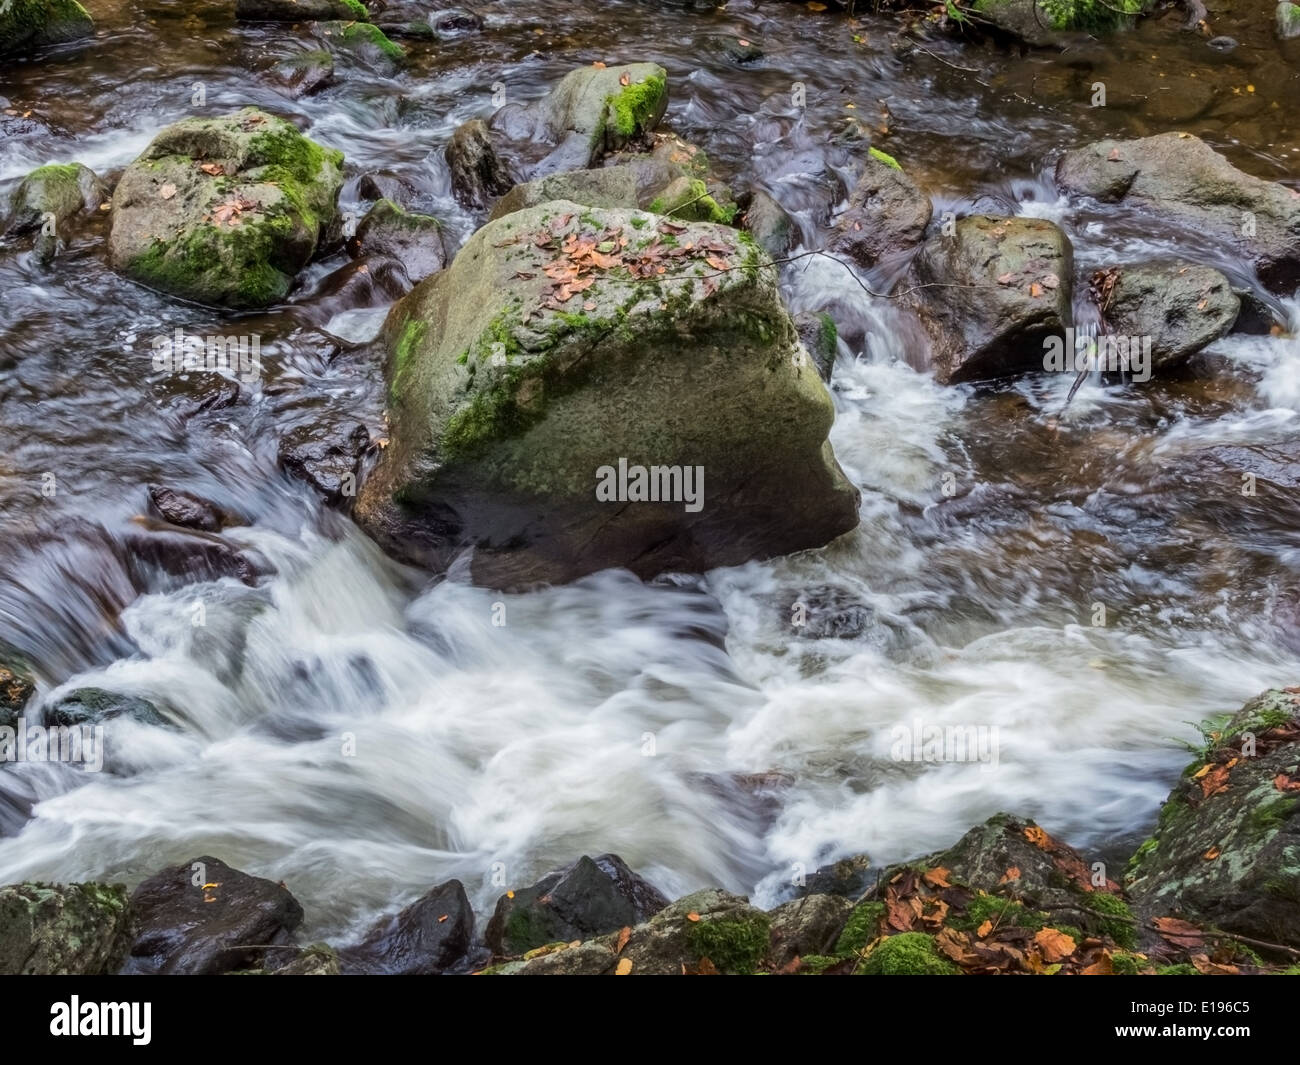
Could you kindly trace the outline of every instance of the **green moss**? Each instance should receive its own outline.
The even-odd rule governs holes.
[[[822,349],[831,354],[836,353],[838,342],[838,330],[833,318],[824,312],[819,314],[819,341]]]
[[[1104,892],[1094,892],[1086,896],[1082,908],[1100,917],[1101,931],[1119,946],[1128,949],[1134,949],[1137,944],[1136,923],[1132,911],[1126,902],[1118,896]]]
[[[763,959],[769,943],[770,919],[766,913],[755,911],[744,911],[713,917],[708,916],[687,924],[687,938],[691,949],[698,958],[708,958],[722,973],[732,975],[750,975]]]
[[[881,902],[867,901],[858,904],[850,914],[834,948],[836,954],[843,956],[859,952],[880,934],[880,923],[886,913],[886,906]]]
[[[1290,819],[1295,811],[1298,800],[1294,798],[1281,796],[1268,802],[1260,804],[1252,809],[1249,816],[1250,827],[1258,834],[1266,834],[1274,832]]]
[[[1112,965],[1115,973],[1119,975],[1139,975],[1146,964],[1145,960],[1133,954],[1123,951],[1117,951],[1112,956]]]
[[[896,170],[902,171],[901,166],[894,157],[872,146],[869,150],[869,155],[873,158]]]
[[[80,172],[80,164],[73,163],[71,164],[46,164],[31,172],[25,180],[29,181],[38,180],[42,181],[53,180],[78,180]]]
[[[882,941],[872,950],[858,970],[861,975],[960,975],[960,970],[953,962],[939,954],[932,938],[924,933],[910,932],[893,936]]]
[[[1101,30],[1114,28],[1146,10],[1150,5],[1150,0],[1039,0],[1038,8],[1042,13],[1044,22],[1057,30]],[[1009,0],[977,0],[973,10],[979,13],[990,13],[1007,4]]]
[[[399,397],[404,374],[408,371],[412,356],[427,332],[427,323],[417,319],[410,319],[405,324],[395,347],[390,389],[390,397],[395,400]]]
[[[94,24],[87,10],[75,0],[8,0],[8,4],[0,4],[0,53],[9,53],[27,46],[62,42],[87,36],[93,32]]]
[[[1200,975],[1193,965],[1186,963],[1179,964],[1162,967],[1156,970],[1156,975]]]
[[[709,193],[704,181],[697,178],[690,180],[684,193],[670,198],[662,195],[652,201],[648,209],[651,213],[676,217],[691,221],[703,221],[730,225],[734,219],[738,209],[735,204],[721,205]]]
[[[607,123],[622,140],[627,140],[649,129],[658,113],[667,89],[666,77],[653,75],[640,82],[628,85],[618,94],[609,98],[606,107]]]
[[[363,44],[372,46],[389,59],[400,64],[406,57],[406,52],[402,47],[394,42],[376,26],[368,22],[355,22],[343,26],[339,31],[339,38],[348,45]]]
[[[356,21],[368,22],[370,19],[370,14],[367,8],[358,0],[339,0]]]
[[[1035,931],[1047,926],[1047,917],[1040,912],[1028,909],[1018,901],[981,893],[972,899],[963,913],[951,917],[949,923],[955,928],[966,931],[975,931],[987,920],[995,927],[1015,926]]]
[[[821,955],[810,955],[801,957],[799,975],[820,975],[828,968],[843,961],[841,957]]]

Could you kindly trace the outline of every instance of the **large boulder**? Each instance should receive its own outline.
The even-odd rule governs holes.
[[[374,204],[357,228],[355,246],[356,254],[390,258],[400,264],[412,283],[417,283],[442,269],[447,259],[441,223],[433,216],[407,211],[391,200],[384,198]]]
[[[103,975],[118,972],[132,940],[132,916],[124,886],[94,883],[68,884],[25,883],[0,887],[0,975]]]
[[[0,56],[25,52],[40,46],[77,40],[93,35],[94,25],[90,15],[77,0],[10,0],[0,5]]]
[[[388,38],[382,29],[370,22],[334,20],[315,23],[314,30],[315,38],[336,58],[386,76],[392,76],[400,69],[407,57],[406,49]]]
[[[599,936],[646,921],[670,903],[652,884],[632,871],[617,855],[608,854],[592,859],[586,855],[564,869],[550,873],[535,884],[501,897],[485,933],[486,944],[498,955],[518,955],[545,944]]]
[[[143,154],[126,169],[114,193],[110,253],[115,270],[152,288],[198,303],[244,309],[268,306],[286,297],[298,272],[338,233],[337,201],[342,182],[342,153],[321,146],[305,137],[291,124],[252,107],[229,116],[186,119],[162,130]]]
[[[828,894],[809,894],[779,906],[770,913],[770,942],[767,960],[773,969],[779,970],[792,963],[794,959],[809,956],[826,956],[831,954],[854,907],[853,901],[841,896]]]
[[[1300,692],[1273,690],[1252,701],[1229,720],[1208,726],[1206,750],[1189,766],[1163,806],[1155,832],[1134,854],[1124,880],[1137,912],[1148,921],[1167,916],[1213,926],[1265,942],[1300,948]]]
[[[1253,261],[1261,280],[1275,291],[1288,293],[1300,280],[1300,193],[1281,184],[1255,177],[1240,170],[1199,138],[1185,133],[1172,132],[1130,141],[1106,139],[1065,153],[1057,163],[1055,176],[1058,187],[1070,194],[1133,207],[1191,231],[1229,244]]]
[[[1152,6],[1152,0],[1116,0],[1105,2],[1098,0],[977,0],[969,6],[970,17],[978,24],[991,26],[997,32],[1034,46],[1064,46],[1072,33],[1102,31],[1132,24],[1133,18]]]
[[[92,170],[78,163],[66,164],[47,164],[30,173],[15,190],[4,229],[5,235],[37,234],[34,249],[39,260],[46,262],[52,259],[66,230],[67,224],[81,214],[96,211],[108,196],[108,191]]]
[[[260,967],[269,947],[288,946],[291,934],[303,920],[303,908],[283,885],[235,870],[213,857],[204,856],[160,872],[140,883],[130,900],[138,922],[138,930],[123,972],[130,974],[215,974]],[[274,949],[268,955],[274,963]]]
[[[1128,337],[1150,338],[1152,365],[1157,369],[1176,365],[1229,332],[1236,321],[1241,304],[1228,278],[1210,267],[1186,262],[1169,261],[1116,268],[1111,275],[1113,281],[1103,313],[1112,333]]]
[[[420,285],[394,307],[386,323],[391,441],[358,497],[357,520],[395,555],[436,569],[473,544],[472,577],[481,582],[511,585],[567,580],[608,566],[626,566],[645,577],[665,570],[698,571],[824,544],[857,524],[857,493],[837,465],[827,439],[833,406],[780,301],[775,270],[745,234],[707,223],[679,224],[639,211],[591,209],[561,200],[491,221],[471,238],[449,268]]]
[[[847,210],[839,216],[829,249],[846,255],[864,268],[870,268],[886,257],[910,250],[921,243],[931,219],[932,207],[930,199],[901,169],[891,157],[872,149],[866,158],[863,171],[849,197]]]
[[[474,926],[474,915],[462,884],[454,879],[438,886],[398,913],[377,922],[359,944],[337,951],[342,974],[421,975],[442,973],[465,955],[470,947]]]
[[[486,123],[477,119],[458,130],[446,151],[455,190],[464,202],[484,207],[484,188],[506,184],[506,174],[526,180],[564,171],[591,168],[609,154],[645,138],[657,126],[667,107],[667,77],[665,69],[649,62],[622,66],[581,68],[566,75],[545,98],[528,105],[506,104]],[[498,196],[515,183],[510,181]]]
[[[1064,233],[1052,223],[1041,219],[972,215],[956,220],[955,234],[937,233],[926,242],[913,260],[909,278],[902,283],[931,341],[936,379],[945,383],[990,379],[1044,367],[1045,339],[1062,334],[1071,319],[1072,249]]]

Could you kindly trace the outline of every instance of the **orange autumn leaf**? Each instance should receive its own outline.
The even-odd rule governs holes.
[[[1187,948],[1195,948],[1203,945],[1204,940],[1202,932],[1195,925],[1180,919],[1169,917],[1158,917],[1152,922],[1158,933],[1171,944]]]
[[[1043,928],[1034,935],[1034,942],[1042,951],[1044,959],[1049,963],[1061,961],[1075,951],[1077,944],[1072,937],[1056,929],[1050,928]]]
[[[621,958],[617,964],[615,971],[615,975],[628,975],[632,972],[633,966],[633,961],[629,958]]]
[[[1109,951],[1103,951],[1099,959],[1091,965],[1086,967],[1080,971],[1080,975],[1114,975],[1114,970],[1111,955]]]
[[[1300,791],[1300,778],[1293,778],[1284,773],[1278,773],[1273,780],[1273,785],[1277,790],[1285,792],[1290,791]]]
[[[999,880],[999,885],[1005,884],[1019,879],[1021,875],[1020,869],[1015,866],[1010,866]]]
[[[1051,840],[1046,831],[1036,825],[1032,825],[1024,828],[1024,836],[1033,844],[1043,849],[1047,849],[1051,844]]]
[[[950,870],[941,866],[932,869],[924,873],[922,878],[926,884],[932,887],[946,888],[951,886],[948,879],[950,875]]]
[[[631,930],[631,926],[625,926],[620,930],[617,941],[615,953],[620,954],[627,944],[630,938]]]
[[[693,911],[687,914],[687,919],[692,922],[697,922],[701,920],[700,915],[696,912]]]
[[[448,920],[449,915],[443,914],[438,919],[438,923],[442,923]]]
[[[1032,282],[1029,287],[1029,294],[1031,298],[1039,298],[1043,293],[1043,286],[1037,282]]]
[[[1202,797],[1207,798],[1227,790],[1229,781],[1230,771],[1226,765],[1215,765],[1201,780]]]
[[[1221,849],[1217,846],[1213,846],[1202,854],[1202,858],[1206,860],[1213,860],[1219,857],[1221,853]]]
[[[992,923],[990,919],[986,919],[977,929],[977,936],[982,939],[988,935],[992,929]]]
[[[620,85],[625,87],[630,84],[630,74],[625,73],[620,76],[619,81]]]

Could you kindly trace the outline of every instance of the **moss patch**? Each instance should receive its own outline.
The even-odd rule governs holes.
[[[687,937],[690,948],[699,958],[708,958],[722,973],[732,975],[750,975],[762,960],[769,943],[770,919],[765,912],[754,910],[703,918],[696,922],[687,922]]]
[[[880,923],[886,913],[886,906],[881,902],[867,901],[858,904],[851,913],[836,943],[835,954],[845,956],[859,952],[870,942],[877,938],[880,933]]]
[[[878,161],[892,168],[901,172],[902,168],[895,158],[879,149],[872,147],[869,150],[869,155]]]
[[[939,953],[931,937],[920,932],[909,932],[893,936],[882,941],[873,949],[859,969],[861,975],[960,975],[960,968]]]

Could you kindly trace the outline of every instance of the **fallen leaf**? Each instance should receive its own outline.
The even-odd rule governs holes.
[[[924,873],[922,878],[924,882],[932,887],[939,887],[946,888],[951,886],[948,879],[950,872],[947,868],[941,867],[936,867]]]
[[[633,961],[629,958],[621,958],[617,964],[615,972],[615,975],[628,975],[632,972],[633,966]]]
[[[620,954],[627,944],[630,938],[631,930],[631,926],[625,926],[620,930],[616,944],[615,954]]]
[[[1220,856],[1221,850],[1217,845],[1202,853],[1202,858],[1206,860],[1213,860]]]
[[[1293,778],[1284,773],[1278,773],[1273,780],[1273,784],[1276,789],[1283,792],[1292,791],[1300,791],[1300,778]]]
[[[999,880],[999,885],[1005,884],[1019,879],[1021,875],[1020,869],[1015,866],[1010,866]]]
[[[1215,765],[1201,780],[1202,797],[1207,798],[1227,790],[1229,782],[1230,769],[1225,765]]]
[[[1075,952],[1077,944],[1072,937],[1056,929],[1050,928],[1042,928],[1034,935],[1034,942],[1042,951],[1044,960],[1051,964],[1060,961]]]
[[[1152,922],[1158,933],[1171,944],[1187,948],[1192,948],[1202,946],[1204,941],[1203,933],[1197,927],[1186,921],[1170,917],[1158,917]]]
[[[696,912],[693,911],[687,914],[687,919],[692,922],[697,922],[701,920],[700,915]]]
[[[813,12],[822,12],[827,10],[827,5],[816,0],[810,0],[806,4],[807,9]]]
[[[986,937],[992,929],[992,924],[991,920],[987,919],[977,928],[977,936],[982,939]]]
[[[1002,285],[1007,285],[1013,283],[1015,276],[1014,272],[1007,272],[997,277],[997,282]]]
[[[442,923],[448,920],[449,915],[443,914],[438,919],[438,923]]]
[[[624,73],[619,77],[619,82],[621,86],[628,86],[630,83],[630,74]]]
[[[200,165],[199,169],[203,172],[211,176],[221,176],[225,174],[224,167],[216,163],[205,163]]]
[[[1107,157],[1109,161],[1119,161],[1120,157],[1119,148],[1113,148]]]
[[[508,890],[506,894],[507,898],[512,899],[516,896],[513,890]]]
[[[601,69],[606,69],[606,63],[602,61],[594,61],[592,65],[594,68]]]
[[[1024,835],[1030,842],[1043,849],[1048,849],[1052,842],[1050,836],[1040,827],[1036,825],[1032,825],[1024,829]]]
[[[1080,975],[1114,975],[1114,970],[1111,955],[1109,951],[1103,951],[1100,957],[1095,963],[1080,970]]]
[[[1036,282],[1030,284],[1028,292],[1031,298],[1037,298],[1041,297],[1044,291],[1042,285]]]
[[[177,192],[177,187],[171,183],[163,184],[158,192],[161,199],[168,200],[174,197]]]

